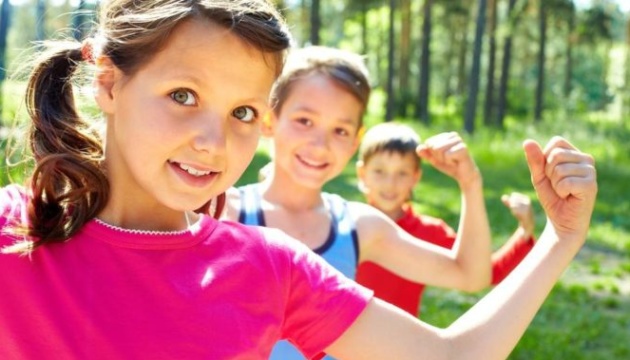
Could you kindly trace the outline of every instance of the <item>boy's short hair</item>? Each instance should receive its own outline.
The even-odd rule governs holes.
[[[410,127],[403,124],[392,122],[384,122],[371,127],[365,134],[362,140],[359,150],[358,159],[365,164],[376,154],[386,152],[393,153],[397,153],[401,155],[412,154],[417,158],[419,164],[420,159],[417,154],[416,149],[420,143],[420,136]]]

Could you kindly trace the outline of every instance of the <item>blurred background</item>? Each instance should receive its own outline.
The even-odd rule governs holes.
[[[276,0],[295,36],[295,46],[322,45],[344,48],[364,55],[369,68],[374,91],[366,117],[366,125],[395,120],[409,124],[425,138],[441,131],[457,131],[462,133],[483,174],[486,200],[496,248],[506,239],[516,225],[500,201],[501,194],[516,190],[534,196],[520,145],[526,137],[545,142],[555,133],[566,137],[596,158],[600,188],[588,242],[561,280],[510,357],[514,359],[630,359],[630,143],[630,0]],[[19,129],[28,124],[23,108],[24,74],[16,71],[39,49],[38,42],[49,39],[72,38],[79,41],[92,34],[99,2],[67,0],[3,0],[0,5],[0,149],[5,159],[0,165],[0,184],[24,181],[31,163],[24,162]],[[425,168],[423,181],[414,192],[414,206],[421,212],[443,218],[456,229],[459,216],[459,194],[456,184],[431,168]],[[429,288],[423,302],[422,319],[439,327],[448,325],[482,296]],[[353,162],[342,175],[327,185],[327,190],[359,201]],[[256,181],[258,169],[269,161],[268,145],[263,141],[253,162],[238,184]],[[87,116],[99,117],[85,90],[76,96]],[[542,230],[545,219],[537,203],[537,230]]]

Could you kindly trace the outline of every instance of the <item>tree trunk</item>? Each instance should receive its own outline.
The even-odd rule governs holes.
[[[625,92],[624,96],[625,98],[624,107],[622,111],[622,119],[625,118],[627,122],[630,118],[630,20],[628,20],[626,24],[626,48],[625,71]]]
[[[0,6],[0,129],[4,123],[3,113],[4,95],[3,86],[4,88],[4,81],[6,78],[6,63],[7,37],[10,26],[12,7],[10,1],[4,0]]]
[[[537,83],[535,97],[534,120],[538,122],[542,119],[542,113],[544,105],[544,93],[545,67],[544,69],[545,61],[546,35],[546,7],[544,4],[544,0],[539,0],[539,34],[540,38],[539,43],[538,62],[538,68]]]
[[[515,28],[516,22],[514,15],[514,9],[517,0],[509,0],[508,9],[508,20],[511,24],[509,32],[504,40],[501,73],[497,103],[497,126],[502,129],[504,126],[504,120],[507,108],[507,97],[509,78],[511,59],[512,44],[513,32]]]
[[[464,94],[467,82],[467,63],[468,41],[468,28],[470,16],[470,12],[468,12],[465,17],[463,17],[461,26],[459,28],[461,29],[459,46],[458,63],[457,94],[460,95]]]
[[[494,99],[495,71],[496,47],[496,22],[497,0],[489,0],[489,27],[488,32],[489,42],[488,61],[487,72],[486,91],[484,105],[484,124],[487,126],[495,125],[493,114],[495,104]]]
[[[474,133],[476,109],[480,74],[480,65],[482,46],[482,41],[485,24],[486,8],[486,0],[478,0],[478,7],[476,27],[472,64],[470,76],[468,97],[464,117],[464,128],[466,132],[470,134]]]
[[[320,10],[320,0],[311,0],[311,22],[310,41],[312,45],[320,45],[320,38],[319,34],[321,25]]]
[[[407,110],[410,98],[410,88],[409,84],[410,72],[410,48],[411,26],[411,0],[401,0],[401,7],[400,11],[401,17],[400,44],[400,60],[398,73],[399,87],[399,92],[400,96],[398,100],[398,115],[402,117],[407,117]]]
[[[565,98],[569,99],[572,89],[572,83],[573,61],[573,47],[575,39],[575,8],[571,8],[569,17],[568,22],[568,31],[566,53],[566,63],[565,76],[564,87],[563,87]]]
[[[84,38],[86,29],[85,18],[85,11],[86,5],[85,0],[80,0],[78,6],[76,10],[73,14],[72,21],[73,35],[76,40],[80,41]]]
[[[456,40],[456,35],[455,26],[449,26],[449,40],[447,46],[447,51],[446,55],[447,67],[444,79],[445,87],[444,85],[443,103],[446,104],[448,100],[453,94],[452,82],[453,74],[453,59],[455,58]]]
[[[45,0],[37,0],[36,7],[36,40],[41,41],[45,40],[45,30],[46,18],[45,20],[46,7]]]
[[[420,68],[420,76],[418,94],[418,100],[416,106],[416,117],[426,124],[430,124],[429,105],[430,68],[430,48],[432,24],[432,12],[433,0],[425,0],[423,8],[423,18],[421,47]]]
[[[368,48],[369,50],[368,41],[368,37],[367,35],[368,31],[367,18],[368,14],[367,5],[365,1],[361,1],[361,26],[362,30],[361,34],[362,48],[362,53],[363,55],[368,54]]]
[[[396,0],[389,0],[390,9],[389,10],[389,17],[388,54],[388,64],[386,92],[387,94],[385,120],[388,121],[392,121],[394,116],[394,112],[395,96],[393,87],[394,77],[394,54],[395,48],[394,43],[395,31],[395,16]]]

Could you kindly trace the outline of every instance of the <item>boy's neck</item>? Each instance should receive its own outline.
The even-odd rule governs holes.
[[[387,210],[383,209],[375,204],[370,202],[369,204],[382,212],[395,222],[401,219],[405,214],[407,210],[408,206],[407,204],[403,204],[400,206],[392,210]]]

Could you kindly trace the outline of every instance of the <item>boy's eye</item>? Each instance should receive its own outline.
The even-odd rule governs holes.
[[[194,95],[191,91],[183,89],[179,89],[174,91],[170,94],[170,95],[173,100],[182,105],[191,106],[196,104],[196,99]]]
[[[347,130],[342,128],[339,128],[335,130],[336,134],[343,136],[348,136],[349,134],[349,132]]]
[[[253,108],[246,106],[240,106],[233,110],[232,115],[236,118],[240,120],[245,122],[249,122],[253,121],[256,117],[256,112]]]

